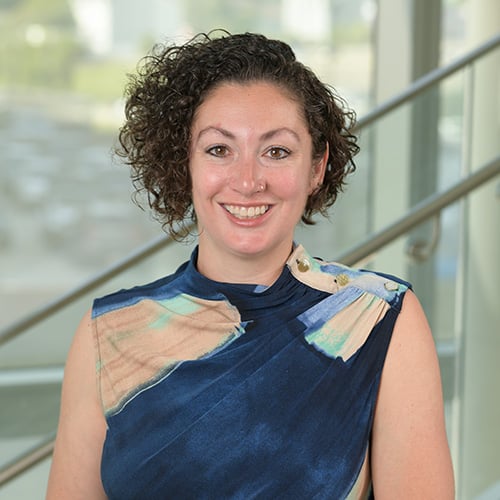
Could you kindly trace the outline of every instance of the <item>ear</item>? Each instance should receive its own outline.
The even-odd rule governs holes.
[[[329,145],[327,142],[324,152],[322,156],[313,166],[310,187],[311,194],[315,192],[318,187],[323,183],[324,178],[328,162],[329,154]]]

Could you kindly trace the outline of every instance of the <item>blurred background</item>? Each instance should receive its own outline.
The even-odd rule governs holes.
[[[190,255],[192,244],[170,244],[72,301],[47,318],[12,332],[12,326],[86,283],[163,235],[150,214],[134,205],[128,169],[113,158],[112,151],[123,116],[123,91],[128,75],[156,42],[182,42],[201,31],[223,28],[231,32],[254,31],[289,42],[300,59],[339,92],[356,111],[361,122],[375,110],[406,93],[416,81],[459,62],[457,69],[380,117],[360,126],[361,154],[345,195],[332,207],[330,219],[297,231],[297,238],[314,254],[333,260],[408,213],[423,200],[443,192],[500,156],[500,2],[494,0],[127,0],[0,0],[0,468],[6,469],[50,438],[56,430],[60,387],[66,353],[77,324],[95,296],[148,281],[171,272]],[[431,323],[440,357],[448,432],[455,468],[459,499],[500,499],[500,364],[500,317],[498,303],[500,225],[499,220],[500,182],[497,176],[434,217],[356,263],[411,280]],[[0,480],[0,498],[44,498],[50,457],[11,480]],[[474,51],[497,39],[486,52],[471,56]]]

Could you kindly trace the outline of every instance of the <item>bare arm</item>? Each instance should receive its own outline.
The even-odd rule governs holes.
[[[106,431],[106,424],[99,401],[96,384],[95,361],[90,315],[90,311],[83,319],[76,333],[67,359],[63,384],[60,416],[55,448],[48,484],[47,500],[69,500],[106,499],[100,477],[100,463],[102,448]]]
[[[417,298],[411,291],[405,295],[401,313],[396,323],[383,372],[374,421],[372,451],[372,464],[374,493],[377,500],[398,499],[448,500],[454,498],[454,478],[445,427],[441,383],[438,361],[432,336],[427,321]]]

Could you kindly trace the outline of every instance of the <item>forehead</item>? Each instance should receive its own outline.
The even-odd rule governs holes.
[[[259,81],[237,82],[228,81],[220,83],[214,87],[206,94],[196,110],[192,124],[194,128],[198,119],[230,118],[237,115],[242,119],[251,117],[258,118],[261,114],[263,119],[270,120],[294,120],[307,127],[304,110],[300,100],[286,88],[273,82],[257,80]]]

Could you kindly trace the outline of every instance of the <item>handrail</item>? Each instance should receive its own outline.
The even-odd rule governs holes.
[[[58,311],[117,275],[150,256],[173,242],[172,238],[161,236],[135,251],[117,263],[66,294],[43,306],[27,316],[0,330],[0,347],[7,342],[37,323],[42,321]],[[359,119],[353,130],[357,132],[388,113],[398,106],[408,101],[429,87],[473,62],[478,58],[486,54],[500,45],[500,33],[472,51],[443,68],[439,68],[416,80],[403,92],[397,96],[388,100],[363,117]]]
[[[408,214],[379,232],[373,235],[364,242],[354,247],[338,257],[338,261],[347,265],[351,265],[363,259],[405,233],[417,226],[424,221],[471,192],[500,173],[500,155],[494,160],[489,162],[468,177],[458,182],[443,192],[426,198],[412,209]],[[56,439],[52,436],[39,445],[33,448],[0,470],[0,487],[7,482],[47,457],[52,453]],[[157,241],[162,245],[166,242]]]
[[[356,132],[384,116],[397,107],[407,102],[427,89],[437,83],[473,62],[496,48],[500,45],[500,32],[483,44],[461,57],[456,59],[445,67],[435,69],[414,81],[401,93],[387,100],[359,119],[353,129]]]
[[[44,320],[61,309],[70,304],[129,268],[145,259],[163,248],[173,242],[173,239],[167,236],[160,236],[130,254],[126,257],[62,296],[36,310],[30,314],[0,331],[0,346],[18,335],[32,326]]]
[[[404,216],[397,221],[378,232],[371,235],[364,241],[353,247],[337,257],[338,261],[349,266],[353,265],[405,234],[415,227],[440,212],[446,207],[474,190],[500,173],[500,155],[497,158],[487,163],[483,167],[446,190],[428,197],[416,205]]]
[[[0,470],[0,487],[47,458],[53,453],[55,442],[55,435],[50,435],[52,436],[39,444],[28,450],[21,456],[16,458]]]

